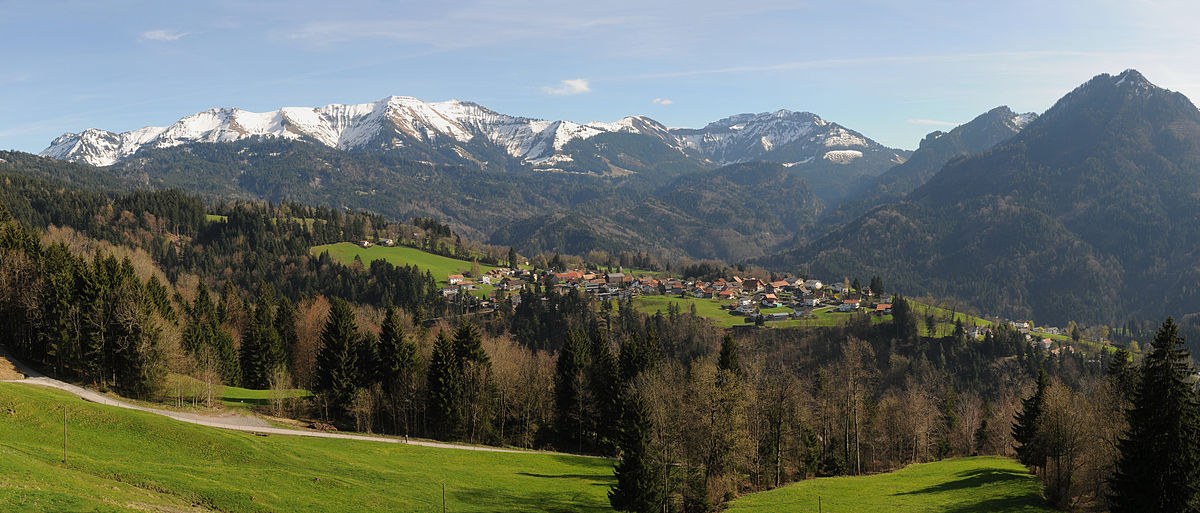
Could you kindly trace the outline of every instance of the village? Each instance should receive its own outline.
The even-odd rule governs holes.
[[[835,324],[848,321],[851,315],[867,315],[876,322],[891,321],[893,295],[872,290],[869,285],[856,288],[849,279],[826,282],[818,279],[797,277],[778,277],[774,281],[736,275],[708,280],[689,280],[632,270],[604,270],[579,268],[557,271],[534,268],[526,261],[518,268],[472,266],[471,271],[463,270],[447,274],[440,292],[444,297],[466,305],[467,310],[490,310],[505,300],[516,306],[522,301],[520,291],[535,284],[543,288],[552,288],[560,294],[578,291],[601,301],[628,300],[644,305],[649,312],[664,301],[702,306],[699,313],[726,327],[735,328],[769,327],[775,325],[786,327]],[[1049,352],[1074,351],[1066,330],[1051,326],[1036,326],[1030,321],[989,320],[946,312],[952,318],[956,315],[962,317],[965,337],[981,340],[994,326],[994,322],[1004,322],[1023,335],[1029,343]],[[395,241],[383,239],[376,244],[394,248]],[[368,241],[359,241],[356,245],[364,249],[376,245]],[[943,318],[944,329],[952,329],[953,321]],[[829,323],[822,323],[819,316],[824,316]]]

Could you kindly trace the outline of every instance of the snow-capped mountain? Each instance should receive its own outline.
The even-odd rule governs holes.
[[[199,143],[233,142],[250,139],[303,140],[346,151],[395,152],[410,160],[505,169],[512,163],[540,170],[559,170],[600,175],[637,173],[656,168],[710,168],[730,163],[763,160],[799,166],[796,171],[832,165],[849,176],[876,175],[905,156],[859,134],[812,114],[786,111],[732,116],[699,129],[671,129],[645,116],[630,116],[611,123],[538,120],[501,114],[474,103],[461,101],[426,102],[410,97],[393,96],[371,103],[352,105],[333,104],[315,108],[289,107],[261,114],[234,108],[211,109],[188,116],[168,126],[153,126],[122,133],[93,129],[61,135],[40,155],[105,167],[132,157],[145,148],[160,149]],[[648,138],[649,142],[627,139],[629,135]]]
[[[685,146],[699,151],[701,155],[719,164],[726,164],[759,160],[778,162],[795,166],[821,159],[838,164],[849,164],[869,153],[883,153],[887,159],[898,163],[903,161],[903,155],[877,143],[857,132],[827,121],[812,113],[780,110],[775,112],[735,115],[712,123],[701,129],[679,129],[671,131]]]
[[[546,121],[502,115],[474,103],[455,100],[433,103],[406,97],[392,96],[373,103],[350,105],[333,104],[317,108],[289,107],[270,112],[256,113],[234,108],[211,109],[188,116],[167,127],[147,127],[121,134],[92,128],[78,134],[68,133],[54,140],[40,155],[100,166],[110,165],[135,154],[143,148],[165,148],[194,143],[232,142],[252,138],[304,139],[342,150],[386,150],[421,144],[450,150],[466,158],[470,152],[462,146],[472,141],[497,146],[511,157],[533,164],[570,158],[560,152],[568,142],[605,133],[624,132],[642,134],[674,141],[666,128],[651,119],[638,116],[624,118],[613,123],[575,123],[568,121]]]

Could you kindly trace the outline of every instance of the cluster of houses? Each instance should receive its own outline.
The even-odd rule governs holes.
[[[870,313],[891,314],[890,297],[874,298],[868,289],[861,294],[852,292],[843,282],[827,285],[816,279],[799,279],[770,281],[735,276],[730,279],[718,278],[712,281],[646,277],[639,278],[620,272],[605,273],[582,270],[571,270],[552,275],[555,287],[565,290],[580,289],[602,300],[618,297],[623,299],[640,295],[661,295],[730,301],[721,307],[736,315],[743,315],[752,321],[760,317],[770,321],[784,320],[812,315],[811,309],[824,306],[835,306],[839,312],[861,312],[867,305],[868,299],[876,299],[871,305]],[[761,309],[774,309],[789,306],[792,312],[761,313]]]

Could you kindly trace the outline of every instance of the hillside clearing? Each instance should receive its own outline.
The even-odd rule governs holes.
[[[413,265],[424,271],[430,272],[439,285],[446,285],[448,276],[452,274],[462,274],[470,271],[473,263],[469,261],[465,261],[433,254],[414,248],[402,246],[389,247],[377,245],[366,248],[347,242],[316,246],[310,249],[311,254],[318,255],[327,251],[334,260],[349,266],[357,255],[366,267],[374,260],[383,260],[398,266]],[[484,297],[493,289],[491,285],[479,284],[475,294]],[[479,263],[480,272],[485,273],[497,267]]]
[[[869,476],[821,478],[804,481],[774,490],[748,495],[733,502],[728,511],[737,513],[772,512],[784,513],[818,511],[835,513],[887,511],[892,513],[927,512],[962,513],[1047,513],[1055,511],[1044,504],[1040,483],[1024,467],[1010,459],[995,457],[969,457],[908,466],[895,472]]]

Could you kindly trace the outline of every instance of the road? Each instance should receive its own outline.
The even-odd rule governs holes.
[[[464,445],[421,440],[410,440],[364,435],[281,428],[271,426],[263,420],[256,417],[231,413],[208,415],[171,411],[135,405],[109,397],[88,389],[45,376],[7,355],[3,347],[0,347],[0,361],[7,360],[25,377],[21,379],[0,380],[1,381],[47,387],[65,391],[93,403],[149,413],[196,425],[260,434],[342,439],[475,451],[510,453],[545,454],[568,454],[543,451],[530,451],[493,447]]]

